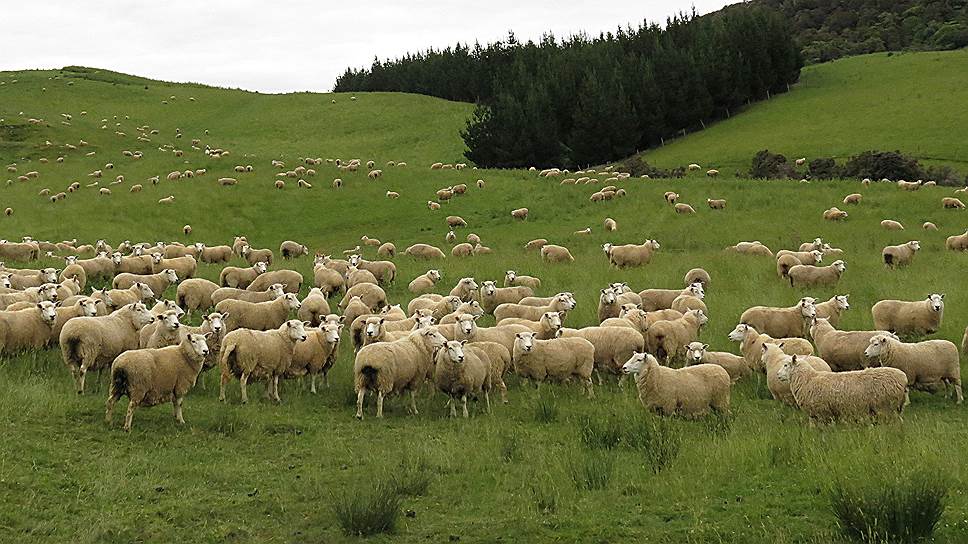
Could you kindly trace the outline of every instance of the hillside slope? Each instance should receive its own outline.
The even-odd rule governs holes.
[[[697,162],[732,174],[735,170],[746,172],[757,150],[766,149],[793,157],[833,157],[841,159],[868,149],[897,150],[912,154],[927,163],[948,164],[963,172],[968,170],[968,109],[963,106],[968,100],[968,50],[901,54],[877,54],[851,58],[805,68],[800,82],[793,91],[754,105],[739,115],[645,153],[646,160],[661,167],[672,167]]]

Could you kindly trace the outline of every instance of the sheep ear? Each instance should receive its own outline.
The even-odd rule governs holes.
[[[163,315],[159,315],[155,317],[156,322],[157,321],[161,321],[165,318],[164,317]]]
[[[345,320],[345,316],[339,316],[339,318],[338,322],[342,324]]]
[[[461,340],[460,342],[463,347],[467,342],[466,340]]]
[[[208,338],[213,334],[211,331],[210,332],[204,333],[203,337]]]
[[[310,326],[311,324],[311,322],[309,321],[303,321],[304,326]]]
[[[708,350],[709,346],[708,344],[704,344],[703,347],[704,350]]]

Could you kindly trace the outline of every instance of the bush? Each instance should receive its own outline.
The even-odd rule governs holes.
[[[940,478],[924,472],[890,481],[873,482],[868,479],[845,479],[834,485],[831,495],[831,506],[842,531],[851,539],[869,543],[914,543],[931,536],[944,511],[948,488]]]
[[[840,170],[837,166],[835,160],[831,158],[818,158],[810,161],[808,167],[808,171],[811,177],[817,179],[832,179],[842,177]]]
[[[634,155],[615,165],[615,171],[627,172],[633,177],[640,177],[645,174],[651,178],[659,178],[682,177],[682,175],[675,175],[675,171],[664,170],[654,167],[647,162],[642,155]]]
[[[889,152],[873,151],[866,151],[860,154],[850,158],[844,166],[843,173],[845,177],[878,179],[902,180],[915,180],[924,178],[924,171],[916,159],[904,155],[898,151]]]
[[[367,536],[383,533],[391,533],[395,531],[401,507],[401,495],[390,486],[380,485],[370,490],[356,489],[347,492],[341,497],[334,497],[334,508],[337,521],[344,533],[351,536]]]
[[[749,174],[751,178],[758,179],[789,179],[795,177],[796,173],[793,167],[782,154],[775,154],[771,153],[767,150],[761,150],[754,156]]]
[[[958,172],[949,166],[943,165],[938,166],[930,166],[924,173],[924,180],[935,180],[938,185],[951,186],[962,186],[962,180]]]

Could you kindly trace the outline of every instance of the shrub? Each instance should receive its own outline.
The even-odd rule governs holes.
[[[948,488],[941,478],[923,472],[889,481],[872,482],[868,479],[845,479],[834,485],[831,494],[831,506],[841,529],[847,536],[855,540],[871,543],[889,542],[894,543],[914,543],[931,536],[944,511]]]
[[[761,150],[753,157],[749,176],[755,179],[786,179],[793,178],[796,174],[793,167],[782,154],[775,154],[771,153],[767,150]]]
[[[348,491],[341,497],[334,497],[334,509],[338,524],[346,535],[355,536],[367,536],[383,533],[391,533],[395,530],[401,507],[401,495],[391,487],[383,484],[371,489],[356,489]]]
[[[648,163],[642,155],[634,155],[614,165],[616,171],[622,171],[627,172],[633,177],[639,177],[643,175],[647,175],[651,178],[659,178],[682,177],[674,175],[674,171],[660,169]]]
[[[837,166],[835,160],[831,158],[818,158],[810,161],[808,167],[808,171],[811,177],[817,179],[832,179],[842,177],[840,170]]]
[[[924,172],[917,160],[904,155],[898,151],[889,152],[873,151],[866,151],[858,155],[851,157],[844,166],[843,173],[845,177],[896,180],[916,180],[924,177]]]

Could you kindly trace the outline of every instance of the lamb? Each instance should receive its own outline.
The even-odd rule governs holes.
[[[176,273],[178,278],[187,279],[194,277],[197,267],[197,262],[194,256],[188,255],[175,258],[164,258],[159,254],[152,254],[152,272],[156,273],[161,272],[166,269],[171,269]]]
[[[751,368],[744,357],[735,355],[727,352],[716,352],[708,351],[709,345],[698,342],[692,342],[686,346],[686,365],[691,366],[702,364],[711,364],[723,367],[727,372],[732,383],[734,383],[743,378],[750,376],[752,372]]]
[[[281,243],[279,251],[280,254],[284,259],[289,260],[306,255],[310,255],[307,246],[298,243],[290,240],[287,240]]]
[[[465,257],[473,255],[473,246],[468,243],[461,243],[454,246],[451,251],[451,255],[454,257]]]
[[[141,283],[149,286],[154,293],[160,294],[164,292],[169,286],[177,283],[179,278],[174,270],[170,269],[165,269],[158,273],[145,275],[124,273],[116,275],[112,283],[113,289],[128,289],[136,283]]]
[[[356,418],[363,420],[363,403],[367,392],[377,392],[377,406],[376,417],[383,418],[383,398],[389,394],[410,392],[410,414],[417,415],[415,396],[416,391],[427,379],[433,364],[433,352],[435,345],[442,344],[443,338],[435,328],[425,328],[413,332],[407,337],[397,341],[371,344],[362,348],[357,354],[354,364],[354,386],[357,393],[357,407]]]
[[[563,317],[569,311],[576,307],[576,302],[568,293],[560,293],[554,297],[550,304],[546,306],[528,306],[520,304],[507,303],[497,306],[494,311],[494,315],[498,323],[507,318],[520,318],[532,320],[538,320],[546,312],[561,312]]]
[[[118,308],[125,305],[137,302],[144,302],[155,298],[154,291],[146,284],[141,282],[137,282],[127,289],[118,289],[106,291],[103,300],[107,306],[107,300],[111,302],[114,308]],[[97,292],[93,292],[92,297],[97,298]]]
[[[686,273],[683,280],[684,286],[688,287],[693,284],[700,283],[704,289],[708,289],[711,279],[709,273],[702,268],[693,268]]]
[[[603,227],[605,231],[609,232],[613,232],[617,230],[617,224],[614,219],[610,218],[606,218],[603,223]]]
[[[429,244],[418,243],[410,246],[405,250],[405,254],[416,258],[430,260],[428,259],[446,258],[445,254],[438,248]]]
[[[752,242],[740,242],[732,246],[728,246],[725,250],[735,252],[741,254],[755,256],[763,256],[774,257],[773,253],[769,248],[758,241]]]
[[[684,214],[695,214],[696,212],[694,208],[691,205],[683,203],[677,203],[673,206],[676,213],[681,215]]]
[[[436,284],[442,277],[440,271],[435,269],[430,269],[425,273],[417,277],[409,283],[408,288],[411,293],[419,295],[433,290]]]
[[[950,387],[953,391],[957,405],[963,402],[958,347],[948,340],[931,340],[915,343],[904,343],[896,338],[886,334],[879,334],[870,339],[869,344],[864,353],[873,366],[884,366],[896,368],[904,372],[907,385],[914,388],[931,390],[942,385],[947,395]]]
[[[142,406],[154,406],[170,400],[173,404],[176,421],[181,424],[185,423],[182,413],[183,399],[195,384],[209,350],[206,340],[207,335],[192,334],[187,336],[178,345],[156,349],[144,349],[124,352],[115,359],[111,368],[111,388],[106,404],[105,422],[111,425],[114,406],[121,397],[128,396],[129,400],[124,426],[126,432],[130,432],[135,408]]]
[[[446,221],[447,225],[451,228],[466,227],[467,224],[465,220],[459,216],[447,216]]]
[[[330,314],[331,312],[326,296],[319,288],[313,288],[303,300],[297,313],[298,319],[307,323],[312,327],[319,327],[326,316]]]
[[[86,373],[90,370],[98,370],[111,364],[118,355],[129,350],[137,349],[139,344],[139,330],[155,319],[143,303],[134,303],[123,306],[110,315],[101,317],[77,317],[66,322],[58,339],[63,359],[74,377],[78,393],[83,395]]]
[[[473,277],[464,277],[457,284],[450,292],[450,296],[456,296],[463,302],[468,302],[475,298],[478,291],[479,287]]]
[[[274,284],[262,291],[255,291],[226,287],[216,289],[211,296],[212,304],[216,305],[224,300],[232,299],[255,303],[272,301],[284,295],[285,293],[283,284]]]
[[[841,210],[836,207],[831,207],[823,213],[823,219],[830,221],[839,221],[847,219],[849,216],[848,212]]]
[[[313,269],[313,284],[315,288],[320,288],[327,297],[345,291],[345,279],[339,271],[329,268],[324,265],[315,265]]]
[[[525,244],[524,249],[527,251],[540,250],[541,247],[548,244],[548,240],[543,238],[531,240]]]
[[[490,413],[489,392],[492,386],[491,365],[490,357],[484,351],[465,345],[466,341],[447,341],[437,348],[435,358],[434,382],[437,389],[450,397],[448,404],[451,409],[451,417],[456,417],[456,401],[460,399],[462,406],[462,416],[468,419],[467,400],[468,395],[476,397],[483,396],[486,404],[486,411]]]
[[[720,210],[725,209],[727,204],[726,200],[720,199],[707,199],[707,204],[710,209],[716,210]]]
[[[517,274],[514,270],[507,270],[504,281],[504,287],[524,286],[529,287],[534,290],[540,289],[541,283],[540,279],[535,277]]]
[[[202,278],[193,278],[180,282],[176,290],[176,303],[190,314],[193,311],[203,311],[213,307],[214,303],[212,299],[212,294],[220,287],[215,283]]]
[[[253,291],[264,291],[274,284],[281,284],[285,292],[294,293],[299,293],[303,280],[303,276],[299,273],[293,270],[281,269],[283,270],[268,271],[257,276],[246,288],[246,290]]]
[[[547,244],[540,248],[540,255],[545,262],[552,263],[574,262],[574,258],[568,248],[562,246],[550,244]]]
[[[968,251],[968,230],[967,228],[964,234],[947,237],[945,245],[946,249],[956,251]]]
[[[645,351],[649,352],[668,365],[672,361],[685,354],[684,347],[690,343],[697,340],[701,329],[708,321],[708,317],[700,310],[690,310],[681,317],[672,321],[658,321],[644,332]]]
[[[832,326],[837,327],[843,312],[850,309],[849,299],[849,295],[836,295],[827,301],[819,304],[815,304],[816,312],[816,319],[827,319]]]
[[[789,382],[780,380],[778,374],[785,361],[789,360],[793,355],[788,355],[778,344],[768,342],[762,345],[761,354],[761,368],[765,368],[767,379],[767,386],[773,399],[795,407],[797,406]],[[803,355],[796,355],[798,359],[807,364],[817,371],[830,372],[830,367],[824,360],[818,357]]]
[[[242,256],[250,265],[254,265],[259,262],[263,262],[270,266],[273,261],[273,252],[269,249],[254,249],[248,245],[244,245],[241,251]]]
[[[788,276],[793,287],[805,287],[828,286],[835,285],[840,279],[843,273],[846,269],[846,265],[843,260],[838,260],[828,266],[824,267],[819,267],[807,265],[796,265],[790,268],[788,272]]]
[[[493,315],[494,310],[501,304],[508,303],[519,303],[522,299],[535,295],[532,288],[525,286],[521,286],[498,288],[494,281],[484,281],[479,294],[481,303],[485,313]]]
[[[889,331],[899,335],[913,335],[917,336],[936,333],[940,328],[944,311],[944,294],[931,294],[924,300],[912,302],[895,300],[882,300],[872,306],[872,312],[875,328],[881,330]]]
[[[261,274],[265,273],[269,266],[263,262],[258,262],[247,268],[231,267],[224,267],[220,273],[219,278],[219,285],[223,287],[229,287],[241,289],[245,289]]]
[[[602,381],[601,373],[606,373],[622,375],[622,365],[635,353],[643,351],[644,347],[644,339],[642,334],[632,329],[620,327],[586,327],[579,329],[572,329],[566,328],[560,329],[560,338],[569,338],[574,337],[583,338],[591,343],[594,347],[594,369],[598,374],[600,385]]]
[[[387,305],[387,297],[385,291],[377,285],[370,283],[364,283],[353,286],[347,290],[345,295],[339,306],[342,310],[345,307],[344,302],[348,302],[348,300],[355,296],[360,297],[361,301],[372,311],[377,311]]]
[[[677,415],[689,418],[695,418],[706,415],[711,411],[720,414],[729,413],[730,395],[730,377],[724,368],[710,364],[701,364],[678,369],[662,367],[653,355],[645,353],[634,353],[622,368],[624,374],[635,374],[639,400],[645,408],[661,415]]]
[[[48,301],[40,301],[32,304],[30,308],[14,311],[0,311],[0,353],[9,355],[23,350],[27,348],[42,348],[49,342],[57,315],[55,303]]]
[[[310,393],[317,394],[316,384],[317,376],[322,374],[324,386],[328,387],[328,373],[336,363],[340,339],[340,334],[343,324],[323,323],[316,330],[307,330],[307,341],[296,343],[291,364],[284,374],[285,378],[300,377],[306,375],[311,376]]]
[[[250,378],[267,380],[266,395],[276,402],[281,402],[278,389],[279,378],[291,367],[296,343],[306,341],[307,335],[303,322],[296,320],[285,321],[277,328],[268,331],[241,329],[232,331],[226,334],[221,346],[219,364],[221,372],[219,401],[225,402],[225,387],[233,374],[239,378],[242,404],[248,403],[247,384]],[[295,300],[295,295],[287,293],[287,297],[292,296]]]
[[[759,331],[775,338],[792,337],[805,337],[811,321],[816,315],[815,299],[808,297],[804,297],[795,306],[782,308],[758,306],[752,307],[743,312],[740,321],[753,327]]]
[[[166,311],[155,316],[155,322],[144,327],[139,331],[139,348],[159,348],[177,344],[180,340],[180,325],[178,312],[172,311]]]
[[[864,353],[872,338],[879,335],[890,334],[884,331],[839,331],[825,318],[816,318],[813,323],[810,330],[811,336],[817,348],[818,355],[830,365],[831,369],[837,372],[863,369],[868,366],[868,361]]]
[[[777,374],[777,379],[788,383],[797,405],[809,416],[811,425],[817,422],[877,420],[886,415],[894,414],[900,421],[907,398],[907,383],[903,372],[890,368],[876,368],[836,373],[815,370],[811,365],[796,356],[785,358]]]
[[[227,331],[233,331],[240,328],[244,328],[263,331],[277,328],[286,322],[290,311],[298,310],[301,305],[296,295],[292,293],[287,293],[280,297],[268,302],[254,303],[232,299],[227,299],[220,302],[215,306],[216,311],[226,316],[225,323]]]
[[[880,224],[883,229],[895,231],[904,230],[904,226],[899,222],[892,220],[883,220]]]
[[[912,264],[915,253],[920,250],[920,241],[910,241],[905,244],[885,247],[882,251],[883,260],[886,266],[895,268]]]
[[[943,208],[948,209],[965,209],[966,206],[960,199],[951,197],[944,197],[942,200]]]
[[[585,338],[561,338],[546,340],[536,340],[534,332],[520,332],[515,334],[512,352],[512,360],[515,372],[524,378],[531,380],[537,385],[542,381],[568,381],[572,378],[576,378],[585,384],[585,392],[590,399],[594,397],[592,374],[594,366],[595,347]]]
[[[863,197],[864,196],[858,193],[854,193],[846,196],[843,200],[843,204],[855,204],[855,205],[860,203]]]
[[[511,211],[510,214],[512,218],[520,220],[526,220],[528,216],[529,212],[528,208],[519,208]]]

